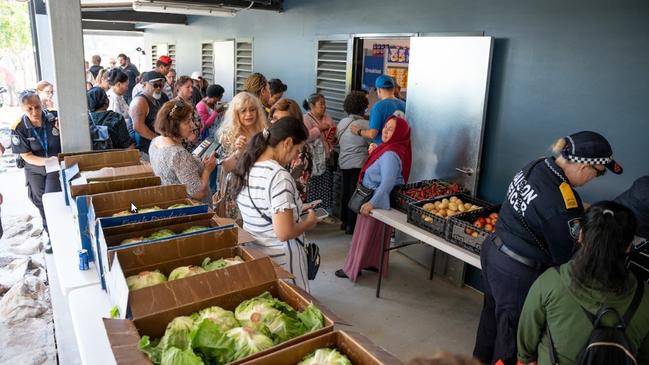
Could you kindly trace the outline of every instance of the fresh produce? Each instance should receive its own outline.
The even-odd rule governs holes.
[[[481,217],[477,219],[473,222],[473,226],[477,228],[485,231],[489,233],[495,232],[496,224],[498,220],[498,213],[494,212],[489,215],[490,216],[485,217]],[[465,228],[465,234],[477,238],[479,235],[478,231],[474,230],[470,228]]]
[[[200,323],[203,319],[207,319],[214,323],[222,333],[238,326],[239,324],[235,317],[233,312],[225,310],[217,306],[213,306],[202,310],[196,313],[191,316],[195,323]]]
[[[163,229],[153,233],[153,234],[148,237],[149,240],[159,239],[175,235],[176,233],[168,229]]]
[[[482,207],[469,203],[464,203],[459,197],[454,196],[449,198],[445,198],[431,203],[427,203],[422,206],[423,209],[441,218],[448,218],[461,213],[477,210],[482,208]],[[427,222],[432,222],[433,218],[422,213],[421,219]]]
[[[163,209],[157,206],[153,206],[155,207],[146,208],[138,209],[137,214],[159,211],[163,210]],[[129,210],[125,210],[119,212],[112,215],[113,217],[128,216],[134,214]]]
[[[191,205],[187,204],[174,204],[170,206],[166,209],[176,209],[180,208],[191,207]]]
[[[400,190],[399,187],[397,191],[417,201],[421,201],[435,198],[440,196],[453,194],[458,193],[463,191],[460,185],[456,183],[449,183],[436,181],[432,181],[420,187],[411,188],[406,190]]]
[[[164,336],[158,340],[152,340],[147,336],[143,336],[139,343],[139,347],[151,360],[154,364],[213,364],[220,365],[235,361],[271,347],[279,343],[323,327],[324,319],[321,312],[311,304],[302,312],[298,312],[288,305],[265,292],[259,296],[243,302],[232,312],[219,307],[210,307],[188,316],[178,317],[168,324]],[[234,314],[238,312],[243,321],[239,322]],[[347,364],[349,363],[323,362],[321,364]],[[294,330],[287,330],[292,326]]]
[[[136,243],[146,240],[145,239],[144,237],[137,237],[135,238],[131,238],[123,240],[120,244],[120,245],[124,245]]]
[[[212,261],[210,257],[205,258],[201,265],[204,270],[208,271],[217,270],[245,262],[238,256],[231,258],[223,258],[218,260]]]
[[[130,238],[122,241],[119,245],[123,245],[130,244],[145,241],[165,238],[170,237],[176,235],[176,233],[168,229],[163,229],[158,231],[157,231],[147,237],[142,237],[142,236],[134,238]],[[199,226],[193,226],[181,232],[180,234],[189,233],[200,231],[207,229],[207,227]]]
[[[206,272],[202,267],[193,265],[187,266],[182,266],[175,269],[169,274],[169,281],[171,281],[192,276]]]
[[[199,226],[193,226],[181,232],[182,234],[195,232],[207,229],[209,227]]]
[[[135,290],[155,285],[160,283],[167,282],[167,277],[163,274],[156,270],[157,271],[143,271],[136,275],[130,276],[126,279],[128,288],[130,290]]]
[[[351,361],[344,355],[338,351],[334,349],[327,348],[323,348],[317,350],[313,353],[305,357],[298,365],[352,365]]]

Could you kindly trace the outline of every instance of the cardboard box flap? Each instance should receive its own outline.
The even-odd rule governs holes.
[[[277,280],[277,275],[270,258],[266,257],[188,278],[193,279],[191,286],[181,280],[169,282],[162,284],[133,291],[129,293],[129,303],[131,312],[134,319],[178,307],[201,301],[213,297],[264,284]]]
[[[237,245],[237,229],[231,226],[228,228],[209,231],[189,236],[183,236],[161,241],[154,241],[139,245],[119,246],[109,247],[107,251],[113,251],[118,253],[122,267],[126,272],[134,267],[147,266],[161,262],[169,261],[192,255],[195,255],[220,249],[233,247]],[[113,263],[109,257],[109,266]]]
[[[130,177],[138,177],[155,176],[150,165],[128,165],[130,166],[118,167],[103,167],[98,170],[86,171],[80,173],[88,181],[101,181],[112,180],[129,176]]]
[[[103,318],[103,322],[106,333],[117,364],[151,365],[151,363],[147,356],[139,350],[139,345],[140,336],[138,331],[132,321],[123,319],[115,319]]]
[[[144,187],[157,186],[161,185],[161,179],[156,176],[151,177],[141,177],[130,179],[122,179],[110,181],[75,185],[74,182],[80,179],[75,179],[70,189],[70,194],[73,198],[82,195],[91,195],[109,192],[134,189]]]
[[[80,171],[86,171],[97,170],[103,167],[120,167],[140,164],[140,156],[138,150],[118,150],[114,151],[85,154],[81,154],[64,156],[63,159],[66,168],[78,163]]]
[[[56,155],[60,162],[64,161],[64,158],[70,156],[89,155],[103,153],[124,151],[124,149],[109,149],[107,150],[92,150],[86,151],[70,152],[60,153]]]
[[[354,359],[359,359],[358,364],[365,359],[370,358],[383,365],[402,365],[403,363],[384,349],[375,344],[366,337],[356,332],[339,331],[339,341],[340,347]]]
[[[117,212],[129,209],[132,202],[138,208],[150,207],[161,203],[181,200],[187,198],[186,186],[179,184],[174,185],[167,185],[126,190],[115,192],[110,192],[98,194],[92,196],[92,204],[95,210],[97,217],[102,217],[102,212]],[[160,206],[160,208],[166,208],[166,206]]]
[[[156,227],[123,233],[119,233],[114,235],[106,235],[105,231],[104,234],[108,247],[119,246],[125,239],[141,238],[143,242],[150,241],[150,236],[155,233],[163,229],[172,231],[176,234],[170,237],[178,238],[178,236],[191,235],[220,227],[237,227],[233,225],[219,226],[216,222],[209,218],[205,219],[168,225],[161,227]],[[202,230],[189,233],[181,233],[195,226],[200,226],[205,228]]]

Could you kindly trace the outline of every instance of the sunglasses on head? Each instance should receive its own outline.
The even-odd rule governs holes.
[[[605,168],[601,170],[597,168],[593,165],[589,165],[591,164],[587,165],[594,170],[596,171],[596,177],[600,177],[606,174],[607,170],[606,166]]]

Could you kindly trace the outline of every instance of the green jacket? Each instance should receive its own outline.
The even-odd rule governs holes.
[[[579,305],[584,306],[589,312],[595,313],[605,304],[617,310],[622,316],[630,304],[637,284],[635,277],[631,274],[632,286],[627,292],[620,295],[582,287],[576,288],[571,287],[570,262],[560,267],[560,274],[553,268],[549,269],[536,280],[530,289],[523,308],[518,327],[518,359],[525,364],[536,360],[541,365],[549,365],[549,340],[545,326],[549,326],[557,353],[560,365],[569,365],[574,364],[580,352],[588,340],[593,328],[592,324]],[[638,348],[637,360],[639,365],[649,365],[649,285],[642,283],[645,287],[642,300],[635,314],[627,326],[626,333],[632,344]],[[609,314],[604,319],[604,325],[615,325],[615,317]]]

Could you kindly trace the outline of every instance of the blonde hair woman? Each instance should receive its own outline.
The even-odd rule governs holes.
[[[220,168],[218,188],[218,192],[216,198],[217,208],[217,213],[236,220],[241,219],[236,204],[236,196],[228,196],[227,187],[230,178],[229,173],[233,171],[241,154],[245,151],[247,145],[254,135],[263,130],[266,125],[266,116],[264,107],[256,96],[247,92],[241,92],[233,98],[225,115],[224,121],[217,133],[217,139],[222,144],[221,155],[225,157]]]
[[[107,92],[111,87],[111,86],[109,82],[109,69],[102,69],[97,73],[97,77],[95,79],[93,86],[102,88],[103,90]]]

